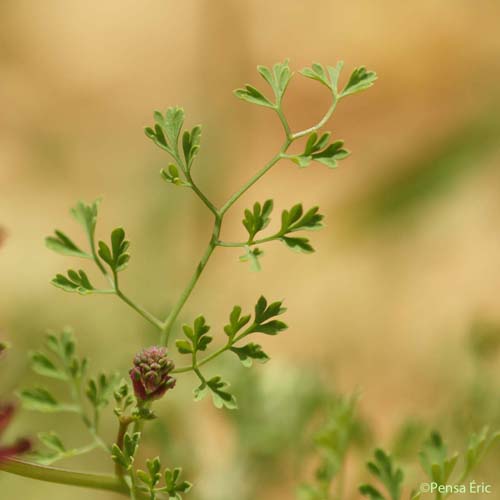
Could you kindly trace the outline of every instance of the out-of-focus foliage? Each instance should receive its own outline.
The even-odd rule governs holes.
[[[343,470],[346,466],[347,454],[353,446],[358,445],[366,440],[367,432],[366,423],[358,416],[357,403],[358,397],[355,395],[350,397],[336,396],[332,397],[328,405],[327,415],[324,424],[315,434],[314,439],[315,448],[320,458],[320,462],[316,469],[314,483],[300,485],[298,492],[298,500],[328,500],[332,498],[340,498],[344,496]],[[334,480],[337,482],[336,494],[332,492]]]
[[[353,208],[353,214],[364,228],[371,227],[374,231],[383,223],[405,220],[410,215],[417,216],[422,206],[429,202],[447,195],[459,181],[478,175],[482,169],[490,166],[492,157],[499,153],[500,121],[496,110],[498,106],[494,105],[493,109],[489,109],[457,125],[448,133],[439,132],[437,140],[433,134],[416,144],[413,151],[406,153],[407,160],[401,160],[396,164],[391,157],[391,166],[383,169],[390,171],[372,186],[368,190]]]

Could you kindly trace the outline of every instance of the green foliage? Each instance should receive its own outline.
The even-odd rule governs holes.
[[[185,335],[188,339],[188,341],[179,340],[176,342],[179,352],[183,354],[190,353],[196,353],[199,351],[205,351],[210,343],[212,342],[213,338],[207,334],[211,327],[206,324],[206,319],[202,316],[198,316],[194,322],[193,327],[187,325],[183,325],[183,330]]]
[[[438,487],[443,486],[459,492],[459,488],[481,462],[487,452],[500,438],[500,432],[490,433],[489,428],[485,428],[478,434],[472,434],[469,439],[469,443],[465,452],[462,456],[458,453],[450,454],[441,436],[438,432],[433,431],[423,444],[419,456],[420,463],[430,482],[435,483]],[[368,469],[372,475],[376,477],[385,488],[387,492],[388,498],[376,487],[371,484],[362,484],[359,489],[361,494],[373,500],[401,500],[404,475],[402,469],[396,466],[392,457],[381,450],[377,449],[374,456],[374,460],[367,464]],[[450,496],[451,493],[442,494],[437,487],[435,494],[437,500]],[[411,496],[412,500],[420,499],[422,494],[415,489]]]
[[[201,141],[201,125],[194,126],[190,131],[186,130],[182,135],[182,150],[184,161],[181,160],[179,148],[179,138],[184,122],[185,114],[183,109],[178,107],[171,107],[163,114],[157,110],[154,114],[155,126],[146,128],[145,133],[155,144],[169,153],[172,158],[176,161],[177,165],[170,165],[166,171],[162,169],[162,175],[167,181],[177,185],[189,186],[190,184],[181,180],[179,176],[178,167],[186,173],[190,171],[194,160],[198,153]]]
[[[242,363],[245,367],[251,367],[253,360],[263,363],[265,363],[270,360],[269,356],[263,351],[261,346],[254,343],[250,343],[242,347],[231,347],[231,351],[235,353],[239,358]]]
[[[355,69],[352,73],[346,85],[342,91],[340,95],[343,97],[365,90],[369,88],[376,82],[377,76],[375,72],[371,71],[367,71],[365,67],[362,66]]]
[[[155,125],[153,129],[149,127],[145,129],[146,135],[154,141],[156,145],[165,150],[174,156],[178,156],[178,140],[184,121],[184,109],[177,107],[172,107],[167,109],[165,115],[158,111],[157,110],[154,114]]]
[[[67,271],[67,276],[58,273],[55,278],[50,282],[55,286],[67,292],[76,292],[82,295],[86,295],[98,292],[91,283],[86,273],[82,270],[76,271],[71,269]]]
[[[437,203],[469,178],[483,173],[484,169],[496,163],[488,158],[494,158],[498,145],[498,131],[500,127],[500,114],[488,106],[485,111],[467,117],[451,129],[439,134],[430,134],[426,140],[420,141],[402,157],[390,160],[379,166],[386,174],[372,184],[362,197],[354,201],[347,211],[352,217],[357,229],[365,235],[367,230],[376,231],[391,225],[407,233],[409,227],[408,221],[417,220],[424,212],[425,207]]]
[[[333,482],[344,466],[350,448],[361,440],[364,433],[364,425],[356,414],[357,396],[355,395],[348,398],[340,396],[334,397],[331,403],[328,415],[324,424],[317,432],[314,438],[315,448],[321,459],[320,464],[316,471],[314,483],[300,485],[298,492],[299,500],[329,500]]]
[[[319,138],[317,133],[313,132],[309,137],[303,153],[299,155],[292,155],[287,157],[302,168],[309,166],[312,161],[316,161],[330,168],[334,168],[338,166],[338,161],[345,159],[350,155],[349,151],[343,148],[344,143],[341,139],[328,144],[329,139],[331,134],[329,132],[322,134]]]
[[[262,65],[257,67],[258,72],[271,87],[276,97],[276,105],[279,106],[287,88],[293,75],[289,67],[289,61],[285,60],[284,62],[273,65],[272,69]]]
[[[64,290],[81,294],[108,293],[116,296],[158,329],[160,336],[159,347],[166,351],[179,315],[217,246],[246,248],[241,260],[249,261],[254,269],[260,269],[261,245],[277,239],[292,249],[308,253],[314,250],[307,239],[294,233],[321,228],[323,217],[316,206],[306,212],[300,203],[282,212],[280,229],[274,234],[259,240],[255,238],[270,224],[273,203],[270,199],[245,211],[243,223],[248,235],[246,242],[226,243],[220,240],[221,228],[226,212],[265,174],[281,159],[291,159],[303,167],[314,161],[333,167],[348,154],[340,140],[330,142],[330,133],[319,133],[333,113],[339,98],[370,87],[376,76],[362,68],[355,70],[344,89],[339,93],[338,81],[342,64],[325,68],[317,63],[301,73],[318,81],[331,89],[333,101],[322,119],[315,126],[293,133],[282,107],[282,102],[293,74],[286,60],[271,67],[259,66],[257,71],[272,89],[274,96],[272,100],[252,85],[236,90],[235,95],[242,100],[269,108],[276,112],[285,132],[284,143],[274,157],[256,173],[218,209],[193,180],[191,169],[200,147],[201,126],[184,129],[185,113],[181,107],[170,107],[164,112],[154,112],[154,125],[145,129],[146,135],[160,148],[168,153],[173,161],[161,171],[161,177],[170,184],[189,188],[215,216],[212,235],[206,249],[191,278],[166,317],[159,319],[125,295],[118,285],[118,273],[126,267],[130,259],[128,252],[129,243],[122,228],[113,230],[110,243],[99,241],[97,249],[95,243],[99,201],[87,205],[80,201],[72,211],[73,216],[83,226],[90,248],[82,250],[66,233],[59,231],[46,239],[47,246],[60,254],[92,260],[111,287],[103,289],[93,286],[85,270],[71,270],[54,278],[53,284]],[[117,466],[117,473],[129,489],[132,500],[146,491],[153,500],[159,495],[167,495],[170,500],[179,500],[192,486],[188,483],[179,481],[180,469],[164,470],[164,486],[160,486],[161,466],[159,459],[147,461],[147,471],[134,471],[134,460],[140,441],[139,430],[145,422],[155,417],[149,401],[136,401],[127,382],[117,383],[117,377],[101,374],[89,380],[86,376],[87,362],[75,356],[75,344],[70,333],[64,332],[60,337],[50,335],[47,344],[50,356],[41,351],[32,354],[33,369],[39,374],[66,384],[70,390],[70,402],[60,402],[45,388],[22,391],[21,396],[27,407],[44,411],[73,411],[79,414],[92,437],[90,445],[75,449],[68,449],[56,433],[43,433],[40,438],[49,451],[43,459],[46,463],[88,451],[98,445],[109,453],[109,448],[97,433],[100,414],[113,396],[116,404],[115,411],[120,426],[117,441],[112,448],[112,457]],[[194,372],[201,383],[194,391],[196,401],[210,393],[215,407],[233,409],[237,407],[236,398],[229,390],[229,383],[219,375],[205,377],[201,368],[227,351],[231,352],[248,368],[254,361],[265,362],[270,358],[256,342],[242,342],[248,335],[260,333],[274,337],[288,327],[279,317],[285,311],[280,301],[270,303],[261,295],[254,308],[253,315],[243,315],[241,306],[234,306],[224,330],[226,337],[223,346],[200,359],[200,354],[210,350],[213,340],[204,316],[198,316],[192,325],[183,325],[184,338],[175,339],[178,353],[191,356],[191,364],[170,371],[175,374]],[[325,462],[317,475],[322,487],[329,484],[343,458],[346,437],[341,432],[350,421],[347,415],[341,416],[351,407],[344,401],[332,417],[338,427],[318,434],[317,446],[323,450]],[[143,384],[155,385],[163,382],[154,368],[146,365]],[[304,153],[290,156],[287,152],[293,142],[308,135]],[[132,423],[134,428],[132,433],[126,432]]]
[[[19,396],[25,409],[34,411],[38,411],[46,413],[52,413],[68,411],[73,412],[77,412],[77,407],[73,405],[58,402],[54,396],[45,388],[38,387],[33,389],[25,389],[20,392]]]
[[[306,77],[317,81],[328,88],[336,97],[338,94],[338,82],[340,74],[344,64],[343,61],[339,61],[334,67],[330,66],[325,67],[321,64],[317,63],[312,64],[311,68],[305,68],[300,71],[301,74]]]
[[[267,98],[258,90],[254,87],[247,84],[244,89],[238,89],[233,92],[237,97],[247,102],[270,108],[279,109],[281,102],[292,76],[293,76],[289,66],[289,61],[286,60],[282,63],[277,63],[271,68],[264,66],[257,66],[258,71],[263,78],[270,86],[274,93],[276,100],[274,103]]]
[[[123,379],[116,385],[116,387],[113,392],[113,396],[115,401],[117,405],[114,410],[115,416],[121,417],[130,407],[136,403],[135,397],[129,383]]]
[[[386,489],[390,500],[400,500],[401,496],[401,489],[404,477],[402,469],[394,465],[393,458],[382,450],[378,448],[374,454],[374,460],[367,463],[367,467],[371,474],[379,480]],[[386,498],[377,488],[369,484],[365,484],[359,487],[360,493],[364,496],[368,497],[372,500],[385,500]]]
[[[180,174],[177,166],[173,164],[169,164],[168,169],[161,169],[160,173],[162,177],[166,182],[179,186],[190,187],[191,185],[180,177]]]
[[[252,243],[256,234],[266,228],[270,222],[270,216],[274,205],[273,200],[266,200],[262,205],[258,202],[254,203],[253,210],[246,209],[244,213],[245,216],[242,222],[247,230],[249,236],[248,239],[249,244]]]
[[[185,481],[179,482],[180,476],[182,472],[182,468],[175,468],[174,470],[166,469],[164,475],[166,487],[162,490],[169,494],[170,499],[182,500],[181,493],[185,493],[189,492],[192,487],[191,483]]]
[[[158,495],[163,493],[168,495],[168,500],[182,500],[182,494],[187,493],[192,489],[192,484],[187,481],[181,481],[182,469],[176,468],[172,470],[167,468],[161,473],[162,467],[160,459],[161,458],[157,457],[146,461],[147,471],[137,470],[137,478],[145,485],[150,496],[150,500],[156,500]],[[164,479],[164,486],[160,486],[162,475]]]
[[[270,101],[261,93],[254,87],[247,84],[244,89],[238,89],[233,92],[239,98],[247,102],[267,107],[274,108],[274,104]]]
[[[86,381],[88,363],[86,358],[79,358],[76,354],[76,346],[73,333],[70,329],[66,328],[58,335],[50,332],[46,337],[45,350],[31,352],[31,366],[34,372],[43,377],[59,381],[66,385],[69,397],[62,401],[55,397],[50,390],[44,387],[20,390],[19,396],[25,409],[47,413],[70,412],[78,414],[89,431],[93,441],[83,447],[67,449],[55,432],[41,433],[39,437],[41,441],[49,451],[35,454],[34,458],[41,463],[48,464],[66,458],[89,452],[98,446],[106,447],[97,435],[98,424],[101,411],[109,404],[109,400],[117,383],[117,375],[110,376],[103,374]],[[85,394],[92,409],[92,416],[88,415],[81,390],[87,381]]]
[[[440,485],[450,484],[452,473],[454,472],[459,461],[460,453],[449,454],[446,445],[438,432],[432,432],[430,436],[424,445],[419,455],[421,465],[430,480]],[[485,426],[479,434],[474,433],[470,436],[468,445],[463,457],[463,462],[462,467],[457,484],[461,484],[481,462],[487,452],[500,438],[500,432],[491,433],[489,429]]]
[[[198,374],[201,380],[201,384],[194,391],[195,400],[199,401],[205,397],[210,390],[214,406],[219,409],[224,407],[230,410],[234,410],[238,408],[236,397],[227,390],[230,384],[226,381],[223,380],[221,376],[216,376],[206,380],[202,375]]]
[[[95,232],[97,221],[98,210],[100,202],[100,200],[97,200],[92,203],[88,205],[80,201],[71,211],[73,216],[83,227],[88,238],[88,239],[92,247],[95,237]]]
[[[86,395],[93,407],[99,409],[107,407],[111,397],[117,384],[118,374],[112,374],[111,376],[101,373],[96,377],[88,380]]]
[[[270,236],[257,240],[256,241],[255,236],[269,225],[273,208],[273,204],[272,200],[268,200],[262,204],[255,203],[252,210],[245,210],[245,217],[242,222],[248,233],[248,241],[244,244],[245,254],[239,258],[244,262],[250,261],[253,270],[260,271],[260,258],[263,254],[259,247],[253,245],[261,244],[272,241],[281,241],[289,248],[300,252],[309,253],[315,252],[313,248],[309,242],[308,238],[292,235],[292,233],[305,230],[316,230],[323,227],[322,221],[324,217],[319,212],[319,207],[314,207],[304,213],[303,205],[299,203],[295,205],[289,210],[283,210],[281,216],[281,225],[280,230]]]
[[[126,433],[124,437],[123,448],[120,448],[117,444],[113,444],[112,449],[112,454],[111,456],[114,462],[121,467],[126,471],[131,471],[135,460],[135,455],[140,442],[141,434],[140,432],[135,432],[132,434]]]
[[[248,330],[248,334],[259,332],[268,335],[275,335],[287,329],[287,325],[280,320],[272,319],[286,312],[286,308],[282,307],[282,302],[278,301],[268,304],[267,299],[263,296],[261,296],[256,303],[254,310],[254,321]]]
[[[99,242],[99,255],[104,262],[108,265],[114,274],[115,274],[125,269],[130,259],[130,256],[127,252],[130,243],[125,238],[125,231],[121,228],[116,228],[111,235],[111,249],[107,244],[102,241]]]
[[[447,448],[440,434],[436,432],[432,432],[429,438],[424,444],[423,448],[419,455],[420,461],[423,469],[431,479],[439,484],[446,484],[448,481],[458,461],[459,455],[458,453],[448,456]]]
[[[185,131],[182,138],[183,150],[185,162],[188,171],[190,170],[193,162],[199,150],[201,141],[201,126],[197,125],[190,131]]]
[[[497,356],[500,349],[500,324],[486,318],[478,318],[473,323],[470,328],[468,340],[469,346],[476,359],[483,361],[494,359]]]
[[[230,314],[229,322],[224,328],[225,333],[227,334],[230,339],[234,339],[235,335],[250,321],[252,315],[242,315],[242,310],[241,306],[234,306]]]
[[[80,201],[71,210],[71,214],[76,221],[82,226],[90,246],[91,252],[89,253],[82,250],[75,244],[71,238],[61,231],[57,230],[54,232],[55,236],[48,236],[45,240],[46,247],[62,255],[73,257],[79,257],[85,259],[93,259],[95,250],[94,247],[95,235],[95,231],[97,223],[97,216],[99,208],[100,200],[97,200],[88,205]]]
[[[190,354],[193,362],[190,366],[174,370],[173,373],[189,371],[194,371],[198,377],[201,383],[194,391],[195,400],[199,401],[210,393],[214,404],[217,408],[237,409],[237,402],[235,396],[228,391],[229,383],[217,375],[211,378],[206,378],[200,370],[203,365],[227,351],[233,352],[240,360],[244,366],[250,367],[254,360],[263,363],[269,361],[269,356],[265,353],[260,345],[252,342],[244,345],[235,345],[249,335],[256,333],[262,333],[273,336],[285,330],[287,325],[276,318],[285,312],[280,301],[270,303],[261,295],[254,308],[253,322],[251,321],[252,315],[242,315],[242,306],[234,306],[229,317],[229,323],[225,325],[224,331],[227,336],[227,343],[217,351],[203,359],[198,359],[199,352],[205,351],[213,339],[208,333],[210,329],[202,315],[195,320],[193,327],[184,324],[183,329],[186,339],[177,339],[176,344],[178,351],[182,354]]]
[[[260,248],[256,247],[251,247],[245,244],[245,253],[238,258],[240,262],[250,262],[250,269],[255,272],[261,271],[260,258],[265,254]]]
[[[82,251],[65,235],[59,231],[55,231],[56,237],[46,237],[46,245],[50,249],[64,255],[93,259],[101,272],[107,276],[107,272],[100,259],[108,265],[114,277],[114,289],[95,289],[85,270],[68,270],[67,275],[59,274],[51,281],[53,285],[67,292],[74,292],[84,295],[99,293],[117,293],[116,274],[126,267],[130,258],[127,252],[130,243],[125,240],[125,231],[121,228],[115,229],[111,235],[111,247],[100,240],[99,245],[99,251],[95,247],[95,232],[97,220],[99,200],[89,205],[80,202],[70,211],[76,220],[84,227],[90,246],[90,254]]]
[[[307,253],[310,253],[314,251],[307,238],[301,237],[295,237],[289,236],[291,233],[303,230],[316,230],[322,228],[323,215],[318,213],[319,207],[313,207],[304,214],[302,204],[296,204],[289,210],[283,210],[281,220],[281,228],[279,232],[280,238],[289,248]]]
[[[48,248],[58,253],[63,255],[83,258],[87,258],[91,259],[93,257],[80,249],[71,239],[62,232],[58,230],[55,230],[55,236],[47,237],[45,241]]]

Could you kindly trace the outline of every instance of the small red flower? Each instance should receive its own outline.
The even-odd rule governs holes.
[[[129,372],[132,382],[135,394],[138,400],[143,402],[150,401],[161,398],[167,391],[175,386],[176,379],[168,374],[174,369],[174,362],[167,357],[167,349],[163,347],[153,346],[144,350],[135,356],[134,361],[134,366]]]

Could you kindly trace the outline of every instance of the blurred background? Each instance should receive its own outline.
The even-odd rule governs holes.
[[[253,203],[273,196],[277,211],[301,201],[306,207],[318,204],[326,217],[326,229],[310,234],[316,254],[294,254],[278,243],[267,245],[261,273],[252,273],[234,249],[218,249],[180,319],[188,322],[201,313],[220,332],[234,303],[250,309],[260,294],[286,301],[289,330],[278,338],[261,339],[273,361],[250,370],[240,369],[235,358],[222,361],[242,408],[238,413],[216,412],[208,400],[197,404],[190,401],[195,379],[185,375],[169,398],[157,406],[161,418],[152,424],[145,457],[161,454],[169,465],[182,465],[197,487],[189,497],[195,500],[293,499],[298,483],[309,480],[315,453],[309,454],[314,430],[338,394],[359,393],[358,411],[363,423],[345,474],[345,499],[359,497],[353,491],[374,444],[396,448],[414,461],[419,434],[438,425],[456,449],[465,446],[466,433],[483,425],[500,426],[497,346],[500,334],[500,40],[499,31],[500,5],[497,1],[431,0],[410,4],[394,1],[199,1],[0,1],[0,223],[7,235],[0,253],[0,329],[13,348],[2,364],[1,397],[13,398],[14,389],[35,383],[26,361],[29,350],[42,346],[45,331],[71,325],[94,370],[128,370],[134,352],[157,339],[151,327],[114,297],[68,295],[48,284],[54,275],[78,264],[46,250],[43,239],[58,227],[83,245],[82,233],[67,211],[79,200],[103,199],[97,233],[104,240],[111,229],[123,224],[132,243],[130,267],[122,278],[124,290],[159,316],[164,316],[188,279],[210,235],[211,215],[192,193],[161,182],[159,171],[169,159],[143,135],[143,126],[152,124],[152,111],[179,104],[185,108],[188,126],[203,123],[202,148],[193,172],[201,188],[219,206],[278,150],[282,140],[280,124],[269,110],[237,101],[230,92],[246,82],[265,88],[254,67],[290,58],[294,71],[316,61],[332,65],[341,58],[345,61],[344,79],[355,66],[364,65],[378,72],[379,80],[371,90],[344,100],[327,128],[354,153],[334,172],[319,164],[303,169],[282,161],[232,209],[222,230],[226,240],[243,238],[242,212]],[[306,128],[318,120],[330,104],[327,90],[297,74],[289,89],[285,109],[294,130]],[[115,495],[56,486],[0,474],[0,487],[6,498],[115,499]],[[54,417],[22,411],[6,439],[52,429]],[[87,439],[77,420],[62,416],[56,426],[66,441],[80,446]],[[92,470],[110,468],[106,457],[98,453],[62,464]],[[496,451],[483,473],[492,482],[500,457]],[[104,429],[112,436],[115,418],[110,414]]]

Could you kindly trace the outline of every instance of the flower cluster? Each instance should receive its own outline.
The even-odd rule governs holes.
[[[137,399],[141,402],[146,402],[161,398],[167,391],[175,386],[176,379],[169,375],[174,368],[174,362],[167,357],[167,350],[165,347],[153,346],[144,350],[135,356],[134,361],[134,366],[129,372]]]

